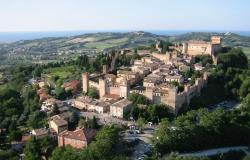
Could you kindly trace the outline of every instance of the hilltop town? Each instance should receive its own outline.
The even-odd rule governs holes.
[[[75,98],[69,100],[63,101],[53,98],[48,94],[44,93],[44,86],[51,85],[46,79],[36,80],[32,79],[31,84],[40,86],[38,93],[42,104],[41,111],[48,112],[52,111],[55,104],[62,113],[50,118],[48,129],[41,128],[33,130],[32,134],[38,138],[50,135],[58,140],[58,146],[64,146],[69,145],[75,148],[81,148],[86,147],[98,130],[79,128],[73,131],[68,131],[68,123],[70,115],[69,111],[71,107],[79,112],[88,116],[92,112],[96,113],[101,124],[118,124],[133,127],[137,124],[133,121],[134,117],[127,117],[133,106],[133,102],[128,99],[130,94],[139,94],[148,99],[151,103],[158,104],[162,104],[168,109],[171,114],[177,115],[180,110],[188,105],[192,97],[199,95],[202,89],[207,83],[209,74],[201,64],[195,62],[194,57],[201,55],[207,55],[213,57],[213,63],[216,64],[216,55],[221,49],[221,37],[211,37],[211,42],[199,41],[188,41],[181,44],[175,44],[169,47],[167,53],[162,53],[163,48],[160,41],[155,44],[156,51],[152,53],[146,51],[142,51],[142,59],[135,59],[130,67],[123,66],[122,69],[118,69],[113,75],[112,65],[116,59],[114,57],[111,64],[106,64],[102,66],[102,72],[90,73],[86,72],[82,73],[81,80],[73,80],[62,85],[65,90],[71,90]],[[183,72],[188,72],[192,69],[200,75],[192,79],[184,76]],[[122,49],[120,54],[129,54],[132,49]],[[91,90],[96,92],[97,96],[93,97],[88,94]]]
[[[205,41],[196,39],[174,43],[159,40],[148,47],[126,48],[111,50],[100,53],[97,57],[89,57],[85,54],[72,61],[57,63],[51,63],[43,66],[38,65],[34,68],[24,67],[14,71],[12,78],[13,84],[16,88],[20,88],[22,96],[24,107],[27,107],[28,113],[23,112],[18,120],[18,132],[12,130],[7,132],[5,123],[1,124],[1,136],[13,135],[10,140],[11,149],[18,152],[20,157],[34,156],[27,148],[37,143],[41,146],[47,139],[52,151],[56,146],[60,154],[70,148],[84,150],[93,152],[95,144],[101,149],[105,146],[100,143],[117,148],[116,143],[127,147],[118,150],[133,159],[142,159],[154,155],[154,149],[157,149],[157,153],[166,153],[161,150],[161,143],[158,136],[171,136],[163,130],[164,134],[160,134],[161,129],[167,126],[169,132],[178,132],[178,124],[167,125],[169,120],[178,119],[178,116],[200,105],[205,103],[205,106],[199,106],[209,109],[196,111],[200,116],[207,115],[213,117],[213,112],[221,112],[221,108],[228,110],[237,108],[239,104],[236,100],[225,99],[224,86],[211,81],[219,76],[229,79],[226,75],[218,75],[223,70],[229,68],[246,67],[247,63],[240,49],[234,49],[223,46],[223,39],[219,36],[211,36],[209,41]],[[197,145],[195,149],[191,147],[189,151],[208,148]],[[40,151],[45,158],[52,155],[48,152]],[[238,92],[241,96],[241,91],[237,92],[232,89],[231,97]],[[20,79],[20,75],[28,73],[24,76],[30,79]],[[113,139],[109,137],[119,134],[120,138]],[[220,58],[227,55],[231,62],[223,61],[228,58]],[[28,75],[29,71],[25,70],[32,70],[32,77]],[[222,91],[213,91],[217,86]],[[205,100],[203,96],[208,94],[209,98]],[[240,67],[235,61],[241,61]],[[13,92],[7,88],[4,92]],[[212,145],[224,146],[224,144],[212,144]],[[197,114],[191,111],[192,117]],[[105,138],[113,140],[105,142]],[[177,147],[176,150],[184,151]],[[138,32],[139,36],[143,33]]]

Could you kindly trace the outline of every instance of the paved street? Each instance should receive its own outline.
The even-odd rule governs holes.
[[[144,159],[146,157],[145,153],[149,151],[152,147],[151,142],[151,138],[153,137],[154,129],[153,127],[147,126],[143,131],[143,133],[139,134],[137,134],[133,132],[130,130],[126,130],[126,132],[124,134],[124,139],[127,140],[138,140],[138,144],[135,146],[134,151],[131,158],[135,160],[142,159]]]
[[[200,151],[194,153],[190,153],[180,154],[180,156],[197,156],[195,157],[209,156],[218,155],[216,154],[224,153],[228,152],[232,150],[239,151],[243,151],[248,155],[250,155],[250,151],[248,147],[246,146],[238,146],[234,147],[230,147],[218,148],[206,150]]]

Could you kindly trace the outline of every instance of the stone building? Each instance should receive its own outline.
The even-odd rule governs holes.
[[[77,108],[77,109],[90,111],[100,113],[105,113],[109,112],[109,108],[110,104],[107,102],[106,101],[93,99],[89,97],[80,97],[76,99],[75,99],[73,103],[73,107]]]
[[[105,95],[109,94],[110,95],[117,95],[121,97],[122,98],[127,98],[129,92],[130,84],[133,83],[137,82],[139,80],[136,78],[139,78],[137,74],[132,74],[132,73],[128,75],[125,74],[124,71],[120,71],[118,75],[119,76],[117,76],[110,74],[103,74],[97,75],[90,77],[88,73],[83,73],[82,76],[82,80],[83,92],[86,93],[90,87],[94,87],[95,88],[99,91],[100,99],[102,99]]]
[[[129,111],[130,110],[132,106],[132,102],[126,99],[123,99],[115,103],[110,106],[110,115],[118,118],[124,118],[125,113]]]
[[[92,140],[95,136],[96,134],[96,130],[90,129],[79,128],[73,131],[70,131],[66,130],[62,132],[58,135],[58,146],[61,147],[70,146],[74,148],[81,149],[87,148],[88,145]]]
[[[58,134],[68,129],[68,122],[61,118],[60,116],[56,115],[54,116],[53,116],[49,122],[49,127],[55,130],[56,133]]]
[[[32,135],[33,135],[38,139],[40,139],[48,136],[49,134],[49,130],[45,128],[41,128],[39,129],[33,129],[32,131]]]
[[[208,78],[208,76],[206,72],[204,72],[203,77],[195,79],[195,84],[191,86],[187,84],[187,85],[184,86],[184,91],[180,92],[178,92],[178,88],[174,86],[167,82],[164,82],[160,84],[153,86],[140,88],[136,88],[130,91],[132,93],[137,93],[141,94],[145,96],[154,103],[157,104],[165,104],[169,106],[171,112],[177,114],[181,107],[185,104],[189,104],[192,97],[199,94],[202,88],[206,85]]]
[[[192,56],[201,55],[205,54],[213,56],[217,52],[221,49],[221,45],[222,41],[221,42],[221,37],[217,36],[212,36],[211,39],[211,41],[209,42],[197,40],[193,40],[186,42],[183,43],[183,46],[182,53],[185,54]]]

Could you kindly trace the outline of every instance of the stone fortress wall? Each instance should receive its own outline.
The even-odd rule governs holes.
[[[208,78],[208,73],[204,71],[202,77],[196,79],[193,85],[187,83],[183,83],[183,77],[178,73],[180,69],[175,66],[183,66],[187,69],[190,69],[190,65],[193,64],[192,60],[194,56],[206,54],[212,56],[213,58],[216,57],[216,53],[221,47],[221,38],[217,36],[212,36],[210,42],[200,41],[194,41],[194,40],[186,42],[181,46],[180,45],[172,46],[172,51],[167,52],[166,54],[152,53],[151,57],[144,57],[140,60],[135,60],[134,64],[131,68],[132,71],[125,70],[121,70],[117,71],[117,75],[108,74],[108,67],[103,65],[103,73],[99,75],[89,76],[88,73],[83,73],[82,78],[83,92],[87,93],[89,87],[95,87],[99,91],[101,99],[107,95],[115,95],[121,98],[127,98],[129,93],[138,93],[144,95],[154,103],[159,104],[164,104],[168,105],[171,111],[176,114],[184,105],[188,105],[193,97],[200,94],[201,89],[207,84]],[[184,91],[178,93],[178,88],[172,85],[171,81],[176,81],[180,83],[184,84]],[[139,81],[143,80],[143,84],[142,88],[136,88],[130,89],[131,85],[137,86]],[[160,80],[156,78],[157,77],[162,77]],[[156,77],[149,77],[154,75],[157,76]]]
[[[96,88],[99,92],[100,98],[102,98],[106,95],[108,94],[111,95],[118,95],[123,98],[127,98],[129,91],[129,87],[126,79],[123,80],[123,82],[116,84],[108,84],[108,80],[101,76],[98,78],[98,82],[91,80],[91,77],[89,77],[88,73],[83,73],[82,76],[82,80],[83,92],[86,94],[90,87],[92,87]]]
[[[205,72],[201,78],[197,78],[192,86],[188,85],[185,85],[184,87],[184,91],[179,93],[176,87],[169,87],[166,91],[165,93],[158,93],[153,90],[153,88],[149,87],[144,90],[132,90],[131,93],[137,93],[141,94],[145,96],[153,102],[153,103],[158,104],[165,104],[169,106],[171,111],[176,114],[177,114],[181,107],[186,104],[187,105],[189,104],[191,99],[195,96],[200,94],[201,89],[207,84],[208,80],[208,74]]]

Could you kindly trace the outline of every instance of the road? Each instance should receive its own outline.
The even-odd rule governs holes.
[[[207,150],[200,151],[192,153],[179,154],[179,156],[193,156],[197,157],[210,156],[216,155],[221,153],[225,153],[231,151],[231,150],[240,151],[240,150],[245,152],[248,155],[250,155],[250,151],[248,147],[246,146],[238,146],[234,147],[229,147],[219,148]]]
[[[230,110],[234,109],[239,108],[241,104],[235,101],[223,101],[215,105],[211,106],[210,106],[207,108],[211,111],[213,111],[218,108],[222,108],[226,110]]]
[[[134,151],[131,157],[132,159],[136,160],[140,159],[144,159],[145,156],[146,158],[145,152],[147,152],[151,147],[152,149],[151,140],[152,139],[155,129],[154,131],[154,127],[151,127],[147,125],[145,129],[144,128],[143,133],[139,134],[132,133],[130,132],[134,130],[126,130],[126,132],[124,134],[124,140],[138,140],[138,144],[134,147]]]

